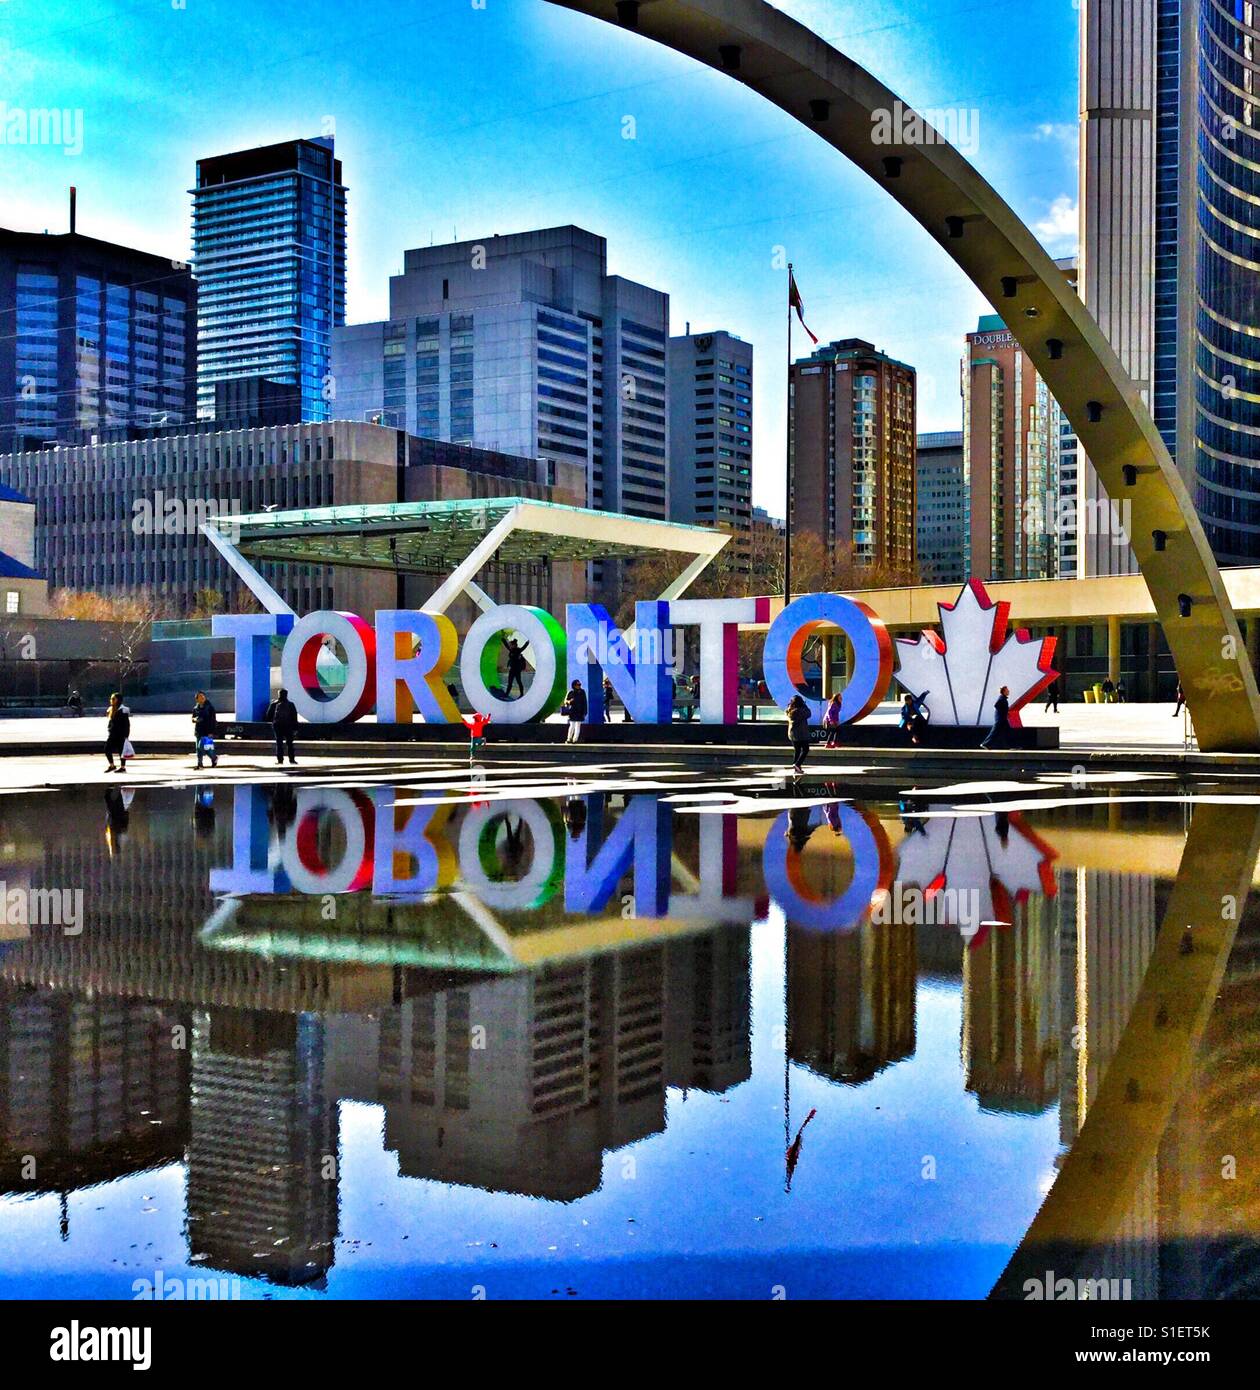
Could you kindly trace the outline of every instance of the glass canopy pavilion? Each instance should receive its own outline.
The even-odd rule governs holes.
[[[249,562],[268,561],[352,567],[406,574],[444,574],[448,576],[423,605],[428,611],[443,612],[460,593],[467,593],[482,608],[490,602],[474,581],[489,562],[586,562],[636,559],[668,552],[692,558],[659,598],[678,598],[731,539],[728,532],[522,498],[504,497],[453,501],[376,503],[222,516],[205,522],[202,529],[229,565],[269,612],[286,613],[293,611]]]

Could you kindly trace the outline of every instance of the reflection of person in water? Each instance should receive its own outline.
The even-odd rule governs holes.
[[[824,805],[823,810],[824,817],[835,835],[842,835],[843,831],[841,817],[840,802],[829,802]]]
[[[581,837],[585,830],[587,818],[587,806],[585,797],[575,796],[568,799],[565,804],[564,813],[564,820],[571,838],[576,841]]]
[[[923,819],[911,813],[915,810],[915,802],[903,798],[898,801],[898,810],[907,836],[918,833],[926,835],[927,831]]]
[[[297,809],[296,792],[289,783],[281,783],[269,788],[270,797],[267,811],[268,817],[275,829],[278,837],[282,839],[296,819]]]
[[[808,805],[792,807],[788,815],[788,827],[784,834],[794,850],[798,852],[802,850],[816,828],[812,823],[813,806]]]
[[[105,790],[104,797],[106,809],[106,841],[111,854],[116,853],[120,850],[129,826],[129,799],[118,786],[110,786]]]
[[[503,818],[504,830],[504,842],[503,859],[507,870],[515,879],[520,877],[524,866],[525,856],[525,848],[523,836],[524,822],[522,818],[508,815]]]
[[[1004,811],[995,812],[994,827],[999,841],[1005,849],[1009,839],[1010,829],[1009,814]]]
[[[209,787],[199,787],[195,790],[192,817],[194,834],[197,839],[207,839],[213,836],[216,818],[213,789]]]

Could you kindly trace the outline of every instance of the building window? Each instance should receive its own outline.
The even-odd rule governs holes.
[[[5,612],[10,615],[19,613],[19,591],[7,591],[5,598]]]

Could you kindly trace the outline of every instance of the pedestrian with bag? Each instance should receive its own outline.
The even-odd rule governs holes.
[[[203,766],[203,758],[210,757],[212,767],[217,767],[218,757],[215,741],[218,729],[216,709],[203,690],[196,693],[192,716],[195,739],[196,767],[199,771]]]
[[[135,754],[130,743],[130,711],[122,701],[120,693],[115,692],[110,695],[107,711],[107,732],[104,750],[107,761],[106,773],[126,774],[127,757]],[[118,766],[113,762],[116,755],[118,759]]]
[[[580,741],[582,729],[588,714],[588,698],[580,680],[574,679],[559,712],[569,719],[569,727],[566,737],[566,743],[575,744]]]

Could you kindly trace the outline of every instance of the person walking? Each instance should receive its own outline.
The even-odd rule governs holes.
[[[283,764],[286,751],[290,765],[296,765],[294,746],[295,737],[298,721],[296,706],[289,697],[287,689],[281,688],[276,699],[270,704],[264,717],[266,722],[271,724],[275,741],[276,759],[277,764]]]
[[[1056,677],[1047,688],[1046,693],[1045,708],[1045,712],[1052,712],[1059,713],[1059,679]]]
[[[842,698],[841,694],[836,693],[831,696],[823,716],[822,724],[827,733],[825,748],[834,749],[840,746],[841,713]]]
[[[1185,701],[1184,691],[1180,680],[1178,680],[1175,693],[1175,706],[1172,717],[1176,718],[1180,714]]]
[[[66,707],[72,717],[82,717],[84,710],[82,698],[77,690],[72,690],[69,695]]]
[[[810,729],[809,706],[801,695],[797,694],[792,697],[786,708],[788,739],[792,745],[794,754],[792,773],[799,775],[803,772],[803,765],[810,748]]]
[[[514,637],[506,639],[504,643],[507,655],[507,682],[504,695],[510,697],[515,683],[522,697],[524,694],[523,674],[526,666],[525,652],[529,642],[521,643]]]
[[[201,770],[205,756],[210,758],[212,767],[217,767],[218,759],[215,738],[217,731],[217,713],[214,706],[203,691],[197,691],[192,714],[195,738],[196,768]]]
[[[104,750],[107,761],[106,772],[126,774],[126,761],[125,750],[130,736],[130,710],[122,702],[120,693],[114,691],[109,698],[107,710],[107,730]],[[115,768],[114,759],[117,755],[118,764]]]
[[[1006,747],[1009,741],[1010,728],[1009,688],[1005,685],[1000,688],[999,695],[994,703],[994,718],[992,727],[980,747],[987,749]]]
[[[1101,683],[1101,688],[1103,703],[1111,703],[1115,702],[1116,686],[1109,676]]]
[[[588,713],[588,698],[580,680],[574,679],[560,711],[569,721],[569,727],[566,737],[566,743],[574,744],[580,741],[582,728]]]

